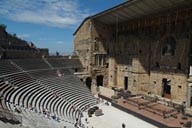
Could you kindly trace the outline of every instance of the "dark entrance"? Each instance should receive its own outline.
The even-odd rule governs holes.
[[[97,86],[103,86],[103,75],[99,75],[98,77],[97,75]]]
[[[2,58],[3,59],[7,59],[7,55],[6,52],[3,52],[1,59]]]
[[[79,71],[77,70],[79,69],[75,68],[75,72]]]
[[[91,77],[87,77],[86,80],[86,85],[90,90],[91,88],[92,78]]]
[[[124,89],[127,90],[128,88],[128,77],[124,77]]]
[[[192,105],[192,95],[190,98],[190,108]]]
[[[163,87],[162,97],[163,97],[171,99],[171,86],[168,84],[170,84],[170,80],[165,78],[164,77],[162,81]]]

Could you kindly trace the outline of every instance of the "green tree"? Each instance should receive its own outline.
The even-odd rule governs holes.
[[[0,28],[1,27],[5,29],[8,27],[4,24],[0,24]]]
[[[13,37],[17,37],[16,33],[13,33],[12,35]]]

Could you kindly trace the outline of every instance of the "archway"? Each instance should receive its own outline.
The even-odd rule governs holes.
[[[164,97],[170,99],[171,99],[171,91],[170,80],[165,78],[162,79],[163,88],[162,97]]]
[[[92,79],[91,77],[87,77],[86,80],[86,86],[90,89],[91,89]]]
[[[7,59],[7,55],[5,51],[4,53],[3,51],[1,59],[2,58],[3,59]]]
[[[128,76],[124,77],[124,89],[127,90],[128,88],[128,77],[126,77]]]
[[[175,38],[171,36],[169,36],[165,37],[161,42],[162,46],[162,55],[165,56],[170,55],[168,56],[173,56],[175,54],[176,46],[176,42]]]
[[[96,79],[97,81],[97,86],[103,86],[103,78],[104,76],[103,75],[99,75],[99,77],[98,75]]]

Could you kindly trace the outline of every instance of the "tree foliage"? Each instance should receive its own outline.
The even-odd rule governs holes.
[[[4,24],[0,24],[0,28],[1,27],[5,29],[8,27]]]
[[[13,37],[17,37],[16,33],[13,33],[12,35]]]

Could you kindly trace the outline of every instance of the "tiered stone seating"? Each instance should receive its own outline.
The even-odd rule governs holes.
[[[1,84],[0,88],[0,92],[4,93],[3,94],[3,98],[2,96],[1,99],[0,107],[1,105],[0,110],[0,117],[8,121],[9,121],[13,122],[17,124],[22,122],[22,117],[20,116],[15,115],[12,110],[11,110],[9,105],[7,105],[7,103],[6,98],[8,94],[9,96],[9,92],[10,92],[15,89],[10,85],[6,83],[2,80],[0,80],[0,86]]]
[[[53,93],[48,89],[47,89],[41,84],[36,82],[32,82],[31,84],[21,86],[21,87],[15,89],[12,93],[12,98],[8,97],[7,100],[9,103],[13,103],[18,105],[21,106],[25,106],[28,108],[30,104],[36,108],[38,109],[36,110],[43,112],[41,111],[45,108],[49,108],[47,109],[49,110],[53,113],[60,117],[65,117],[67,116],[59,112],[62,109],[57,106],[56,105],[57,102],[55,101],[60,101],[60,103],[70,104],[64,100],[65,99],[57,98],[51,94]],[[71,106],[71,107],[73,106],[69,105],[67,106]],[[66,113],[66,112],[67,111],[63,112]],[[71,118],[68,120],[69,121]],[[58,103],[57,105],[59,105]],[[59,111],[56,111],[57,110]]]
[[[47,58],[46,60],[54,67],[62,67],[77,68],[82,68],[82,65],[80,61],[78,60],[80,59],[70,59],[56,58]]]
[[[33,52],[37,51],[37,50],[28,46],[23,45],[25,46],[23,46],[18,44],[13,45],[9,45],[5,44],[7,45],[3,44],[5,45],[1,45],[2,48],[7,51],[9,50],[13,50],[24,51],[33,51]]]
[[[19,88],[17,88],[14,92],[10,101],[12,102],[16,102],[14,103],[17,104],[21,106],[29,107],[29,98],[33,96],[34,91],[39,90],[40,88],[39,84],[35,82],[32,82],[32,83],[25,86],[23,86]]]
[[[22,67],[25,71],[32,70],[42,69],[46,69],[50,68],[45,62],[43,59],[20,59],[22,60],[16,59],[18,60],[13,60],[13,62],[15,62],[18,66]]]
[[[48,69],[42,70],[30,71],[29,74],[35,78],[38,79],[42,79],[54,77],[57,77],[70,74],[72,73],[67,69],[65,68],[62,69]]]
[[[66,63],[54,68],[50,68],[44,61],[43,59],[30,59],[28,60],[18,60],[2,61],[6,62],[12,66],[14,70],[10,73],[5,71],[3,75],[0,75],[0,91],[3,91],[4,95],[4,102],[1,103],[4,108],[12,112],[15,108],[16,105],[21,108],[22,113],[18,114],[23,117],[23,122],[27,124],[28,123],[30,127],[34,127],[43,125],[42,123],[48,124],[44,121],[43,121],[42,117],[38,115],[38,113],[42,116],[43,110],[47,109],[50,113],[50,115],[55,115],[65,122],[68,122],[70,127],[72,128],[77,119],[86,106],[91,106],[96,104],[94,97],[90,93],[86,87],[82,85],[81,81],[72,73],[71,68],[67,67]],[[36,114],[31,112],[32,107]],[[33,65],[29,63],[34,62]],[[50,127],[49,124],[45,126]],[[63,68],[58,68],[61,66]],[[41,120],[41,123],[38,121]]]
[[[20,70],[13,65],[11,63],[9,60],[0,60],[0,76],[5,75],[12,74],[13,73],[20,72]]]
[[[23,86],[27,85],[33,82],[34,81],[36,80],[30,76],[26,73],[24,72],[19,72],[21,73],[13,74],[12,74],[8,76],[4,77],[5,82],[6,81],[11,85],[16,87]]]
[[[0,80],[0,91],[3,95],[3,97],[0,99],[2,99],[0,105],[2,109],[7,110],[7,106],[5,104],[4,99],[4,94],[5,94],[7,90],[11,88],[12,87],[7,85],[9,84],[7,84],[2,80]]]
[[[70,104],[64,108],[67,112],[68,113],[72,115],[68,115],[68,118],[75,119],[77,118],[79,113],[76,111],[82,111],[87,105],[91,106],[96,104],[96,102],[93,97],[90,93],[88,89],[84,89],[86,88],[80,84],[80,80],[72,75],[68,75],[66,76],[58,77],[50,79],[41,80],[42,83],[47,86],[56,93],[56,95],[60,96],[67,100]],[[54,87],[56,86],[57,88]]]

